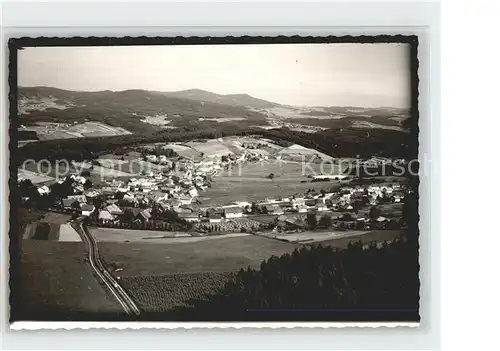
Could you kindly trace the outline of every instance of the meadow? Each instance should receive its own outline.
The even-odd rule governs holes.
[[[330,246],[336,248],[342,249],[346,248],[348,244],[356,242],[361,241],[363,245],[368,245],[373,242],[382,243],[385,241],[389,242],[402,236],[404,232],[403,230],[372,230],[360,235],[351,236],[347,236],[335,239],[313,242],[307,244],[311,245],[315,245]]]
[[[119,276],[161,275],[180,273],[219,272],[230,272],[249,267],[258,268],[262,261],[274,255],[280,255],[294,250],[298,245],[258,236],[250,235],[240,235],[235,237],[223,237],[215,239],[184,242],[178,239],[191,239],[187,238],[173,239],[169,242],[158,243],[155,239],[155,243],[137,242],[122,243],[116,242],[102,242],[98,243],[101,255],[107,264],[115,263],[124,268]],[[178,243],[172,243],[175,239]]]

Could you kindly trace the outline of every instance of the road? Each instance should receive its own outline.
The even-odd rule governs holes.
[[[88,261],[91,267],[99,278],[102,280],[112,295],[119,303],[127,314],[132,315],[139,315],[140,311],[132,299],[118,283],[108,270],[103,263],[99,254],[98,247],[96,242],[92,235],[88,232],[87,228],[83,226],[82,222],[83,218],[81,217],[72,223],[76,231],[81,235],[82,239],[88,246]]]

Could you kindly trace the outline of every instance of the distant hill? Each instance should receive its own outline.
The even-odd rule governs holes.
[[[252,128],[257,126],[267,128],[287,127],[293,130],[307,130],[311,133],[324,129],[342,130],[347,129],[361,129],[365,131],[376,129],[391,129],[397,131],[408,131],[412,121],[407,110],[391,108],[327,107],[297,107],[281,105],[255,98],[246,94],[221,95],[198,89],[194,89],[175,92],[165,92],[138,90],[85,92],[64,90],[50,87],[19,87],[18,92],[18,102],[19,124],[31,127],[38,122],[54,122],[71,124],[89,122],[98,122],[114,127],[120,127],[131,133],[150,133],[168,129],[195,130],[227,128]]]
[[[92,121],[100,122],[117,127],[122,127],[133,133],[157,131],[160,126],[143,122],[148,117],[160,116],[168,121],[173,127],[180,128],[195,124],[203,126],[216,124],[220,122],[229,123],[236,121],[241,125],[267,125],[266,116],[242,106],[233,105],[211,102],[203,102],[191,99],[169,96],[163,93],[140,90],[85,92],[71,91],[47,87],[19,87],[18,92],[18,107],[20,119],[20,124],[32,124],[38,122],[53,122],[70,123]]]
[[[279,106],[279,104],[256,98],[246,94],[228,94],[226,95],[213,93],[208,91],[197,89],[186,90],[173,92],[163,92],[159,93],[167,96],[198,101],[218,103],[233,106],[239,106],[257,109],[264,109]]]

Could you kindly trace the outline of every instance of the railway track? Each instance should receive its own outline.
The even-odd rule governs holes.
[[[96,274],[103,282],[112,295],[118,302],[126,313],[129,315],[140,315],[140,310],[131,298],[112,275],[102,262],[99,252],[97,244],[94,238],[82,224],[82,218],[78,218],[73,224],[76,230],[81,235],[82,239],[88,246],[88,262]]]

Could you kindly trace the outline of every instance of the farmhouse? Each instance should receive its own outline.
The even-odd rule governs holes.
[[[168,194],[158,190],[154,190],[150,192],[149,192],[147,196],[147,198],[151,200],[151,201],[158,202],[169,199],[168,198]]]
[[[280,215],[284,214],[284,212],[282,208],[278,206],[274,205],[266,205],[264,208],[264,210],[267,214]]]
[[[100,194],[97,190],[91,189],[90,189],[83,194],[89,199],[92,199],[100,195]]]
[[[83,185],[79,184],[75,186],[74,185],[74,189],[75,193],[82,194],[84,192],[84,188]]]
[[[114,220],[114,216],[110,214],[111,213],[106,210],[101,210],[99,213],[99,220],[104,223],[108,223]]]
[[[243,212],[241,208],[239,207],[230,207],[232,208],[228,208],[224,209],[224,214],[225,218],[240,218],[243,216]]]
[[[130,193],[125,193],[123,197],[123,200],[129,201],[133,201],[132,202],[136,200],[134,195]]]
[[[292,217],[288,217],[284,215],[280,215],[276,220],[278,226],[286,230],[292,230],[297,229],[301,227],[301,222],[298,218],[294,216]]]
[[[208,222],[211,223],[220,223],[222,220],[222,215],[219,213],[213,213],[208,216]]]
[[[79,202],[73,199],[65,198],[66,199],[62,199],[62,206],[66,209],[71,209],[73,207],[73,203],[77,202]]]
[[[297,212],[302,213],[306,213],[308,210],[307,206],[303,205],[298,205],[296,208]]]
[[[84,204],[81,207],[82,215],[85,216],[89,216],[94,212],[95,208],[95,206],[94,205]]]

